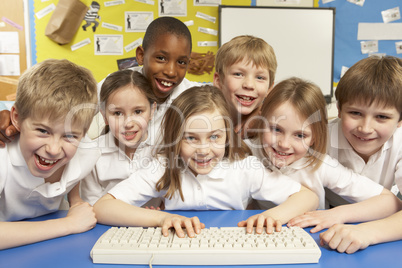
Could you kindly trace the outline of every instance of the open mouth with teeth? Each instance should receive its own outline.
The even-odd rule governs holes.
[[[290,156],[294,154],[292,153],[284,153],[279,151],[274,148],[272,148],[273,151],[276,157],[283,158],[289,157]]]
[[[131,140],[135,138],[138,132],[139,131],[132,131],[128,132],[124,132],[123,135],[126,140]]]
[[[250,96],[242,95],[236,95],[237,100],[243,105],[248,106],[254,103],[254,102],[256,98]]]
[[[38,155],[34,155],[36,156],[36,162],[38,166],[39,167],[43,169],[50,169],[56,165],[60,160],[60,159],[53,160],[47,159],[44,158]]]
[[[368,141],[376,140],[374,138],[368,139],[370,138],[362,138],[358,136],[354,135],[356,139],[358,139],[360,141],[365,141],[363,142]]]
[[[199,166],[208,166],[210,164],[212,160],[210,159],[193,159],[195,163]]]
[[[167,91],[171,90],[171,89],[175,84],[174,82],[158,79],[156,79],[156,81],[160,90],[163,91]]]

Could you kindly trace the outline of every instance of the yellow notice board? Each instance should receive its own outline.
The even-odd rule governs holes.
[[[193,52],[202,53],[212,52],[215,56],[218,49],[218,35],[210,34],[218,31],[219,26],[218,17],[218,6],[210,6],[206,4],[219,2],[223,5],[238,5],[247,6],[251,5],[251,0],[223,0],[219,1],[197,0],[187,0],[187,4],[184,0],[159,0],[155,1],[147,0],[98,0],[99,8],[97,15],[101,18],[93,17],[99,23],[94,32],[92,27],[96,24],[88,25],[85,32],[82,26],[86,26],[86,21],[82,21],[81,25],[70,44],[60,45],[45,37],[45,29],[54,9],[57,5],[57,0],[44,1],[40,0],[34,0],[34,16],[36,47],[36,62],[40,62],[48,58],[67,59],[91,70],[98,82],[104,78],[110,73],[118,70],[117,60],[135,57],[135,47],[141,43],[145,30],[137,32],[128,28],[128,17],[134,14],[143,16],[143,20],[134,22],[131,28],[144,27],[144,21],[161,16],[161,4],[163,4],[165,14],[176,17],[187,24],[192,34],[193,42]],[[186,78],[192,81],[205,82],[211,82],[213,77],[213,70],[210,74],[206,73],[199,75],[187,74]],[[97,46],[104,38],[112,47],[115,43],[120,49],[112,50],[112,55],[106,55],[111,51],[105,52],[97,51]],[[94,1],[82,0],[89,8]],[[178,14],[172,15],[176,9]]]

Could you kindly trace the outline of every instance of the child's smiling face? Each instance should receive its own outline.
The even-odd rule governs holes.
[[[300,159],[306,156],[308,149],[313,143],[312,129],[307,120],[298,116],[299,112],[288,102],[284,102],[271,112],[266,119],[269,123],[262,136],[262,143],[267,156],[274,165],[279,168],[287,166]]]
[[[164,101],[171,93],[173,89],[179,85],[185,77],[190,60],[191,54],[191,43],[184,37],[178,36],[174,34],[167,33],[158,37],[153,44],[145,50],[140,46],[137,50],[137,59],[139,64],[143,66],[143,73],[151,83],[155,95],[160,99]]]
[[[342,105],[341,110],[338,115],[342,121],[342,130],[344,135],[357,154],[363,158],[367,163],[369,157],[381,149],[385,142],[389,140],[396,130],[396,129],[402,125],[402,121],[400,121],[400,112],[394,107],[385,107],[376,103],[369,105],[361,103],[350,103],[348,102]]]
[[[221,114],[215,110],[214,112],[206,113],[202,113],[191,116],[186,120],[184,130],[183,140],[181,141],[180,156],[183,161],[190,169],[195,176],[208,174],[222,159],[225,155],[226,131],[225,121]]]
[[[115,138],[116,145],[125,148],[123,148],[127,156],[131,157],[135,152],[138,145],[147,138],[148,121],[151,120],[155,107],[151,105],[147,98],[139,89],[132,85],[128,85],[120,88],[113,92],[108,98],[105,109],[102,113],[106,122],[109,126],[110,130]]]
[[[45,178],[49,178],[55,172],[68,163],[74,157],[80,141],[84,135],[83,129],[77,124],[72,124],[70,131],[66,126],[64,120],[61,120],[56,122],[47,118],[42,119],[36,118],[28,118],[22,121],[13,121],[20,131],[20,136],[19,143],[22,154],[32,175],[36,177]],[[15,113],[14,109],[11,114]]]

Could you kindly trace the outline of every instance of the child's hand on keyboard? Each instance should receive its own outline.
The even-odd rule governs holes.
[[[185,232],[184,234],[183,228],[185,228],[189,237],[194,237],[196,233],[200,235],[201,229],[205,228],[205,224],[204,224],[200,222],[198,217],[195,217],[189,218],[179,215],[174,214],[166,213],[167,215],[168,216],[164,217],[162,221],[160,226],[162,226],[162,233],[165,237],[169,235],[168,229],[170,228],[174,228],[176,232],[177,235],[182,238],[185,237]]]
[[[311,233],[315,233],[327,228],[328,228],[337,223],[344,223],[339,221],[341,217],[333,210],[319,210],[307,212],[290,220],[287,226],[297,226],[303,228],[311,226],[316,226],[310,230]]]
[[[276,220],[269,216],[267,216],[262,213],[249,217],[246,221],[242,221],[238,223],[239,228],[240,227],[246,227],[247,233],[252,233],[253,229],[253,227],[256,227],[256,233],[261,234],[263,230],[263,227],[266,226],[266,230],[268,234],[272,234],[274,230],[274,226],[277,232],[281,231],[282,227],[282,225],[280,221]]]

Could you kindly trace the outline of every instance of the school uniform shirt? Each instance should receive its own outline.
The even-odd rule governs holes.
[[[161,140],[161,127],[162,119],[166,111],[173,101],[183,92],[189,88],[196,86],[204,85],[202,83],[194,82],[188,80],[188,79],[184,78],[180,84],[176,87],[173,90],[169,96],[163,104],[158,104],[156,109],[151,120],[148,125],[148,129],[149,141],[151,145],[158,144]],[[139,72],[143,74],[143,68],[139,66],[130,68],[129,69]],[[103,83],[106,78],[98,83],[98,96],[100,101],[100,95],[101,87]]]
[[[230,163],[228,160],[223,160],[215,166],[209,174],[196,176],[188,169],[181,170],[181,182],[184,202],[177,191],[171,199],[164,198],[165,208],[168,210],[244,210],[252,198],[259,200],[268,200],[278,204],[282,203],[291,195],[300,191],[301,186],[299,182],[294,181],[278,172],[272,172],[265,168],[259,160],[254,155],[241,160]],[[165,168],[163,164],[163,159],[154,159],[152,167],[140,170],[132,174],[129,179],[122,181],[108,192],[114,197],[132,205],[140,206],[152,197],[162,197],[166,194],[165,190],[158,192],[155,187],[156,184],[165,172]]]
[[[98,146],[101,152],[101,155],[94,168],[88,176],[80,182],[81,197],[82,199],[92,205],[118,183],[127,178],[135,171],[142,167],[146,167],[149,164],[152,153],[152,148],[149,143],[149,138],[139,144],[133,158],[131,159],[119,148],[115,144],[114,137],[110,131],[106,134],[101,136],[94,141]]]
[[[397,129],[392,137],[383,145],[381,149],[370,157],[367,163],[355,152],[353,148],[344,136],[342,131],[341,120],[338,118],[329,122],[329,136],[327,153],[332,157],[339,160],[338,161],[343,165],[364,176],[365,176],[389,189],[396,183],[400,191],[402,190],[402,129],[397,127]]]
[[[273,165],[264,155],[261,150],[256,144],[260,144],[257,139],[245,141],[251,149],[253,154],[264,163],[267,168],[278,171],[287,176],[300,183],[311,190],[316,193],[319,198],[319,209],[325,209],[325,197],[326,199],[325,187],[331,190],[335,193],[341,196],[350,202],[359,202],[378,195],[382,192],[384,187],[366,177],[354,172],[350,169],[343,166],[336,160],[327,155],[325,155],[319,168],[315,170],[307,164],[308,158],[302,158],[294,162],[290,165],[283,167],[279,169]]]
[[[19,144],[19,138],[17,138],[4,148],[0,148],[0,157],[2,164],[0,171],[0,221],[18,221],[27,218],[32,218],[53,212],[58,210],[65,196],[79,181],[87,176],[91,171],[100,155],[99,150],[90,146],[91,141],[86,140],[84,145],[76,150],[76,154],[66,165],[60,181],[52,183],[46,183],[44,178],[35,177],[30,172],[22,155]]]

